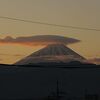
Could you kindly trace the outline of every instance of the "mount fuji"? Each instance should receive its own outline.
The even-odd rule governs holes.
[[[19,61],[14,64],[17,65],[26,65],[30,64],[28,65],[32,64],[30,65],[34,64],[47,63],[67,63],[73,61],[77,61],[84,62],[86,59],[85,58],[81,56],[77,53],[71,49],[66,46],[67,45],[61,44],[51,44],[47,45],[47,46],[43,48],[38,51],[35,52]]]

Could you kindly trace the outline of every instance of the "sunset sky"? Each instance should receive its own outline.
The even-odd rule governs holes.
[[[0,16],[4,16],[8,17],[21,19],[35,21],[46,23],[63,25],[67,26],[71,26],[89,28],[98,29],[100,30],[100,0],[0,0]],[[100,58],[100,31],[87,30],[74,29],[68,28],[49,26],[25,22],[11,20],[5,19],[0,18],[0,40],[9,36],[13,38],[22,37],[26,37],[38,35],[58,35],[71,38],[80,40],[80,42],[73,44],[67,45],[81,55],[87,58],[87,59],[96,58]],[[12,43],[4,43],[0,42],[0,63],[10,64],[14,63],[24,57],[43,47],[43,45],[33,45],[28,45]]]

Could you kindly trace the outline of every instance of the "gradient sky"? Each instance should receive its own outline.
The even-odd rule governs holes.
[[[46,22],[46,23],[57,24],[73,26],[84,27],[89,28],[93,28],[100,29],[100,0],[0,0],[0,16],[4,16],[17,18],[35,21]],[[41,25],[23,22],[18,21],[14,21],[6,19],[0,19],[0,38],[4,38],[7,36],[17,37],[22,36],[45,35],[61,35],[67,37],[75,38],[81,40],[81,42],[74,44],[69,45],[69,47],[70,47],[77,52],[87,58],[100,58],[100,31],[96,31],[82,30],[66,28],[57,27]],[[0,63],[9,63],[11,64],[26,56],[42,47],[43,46],[30,46],[10,44],[0,44]]]

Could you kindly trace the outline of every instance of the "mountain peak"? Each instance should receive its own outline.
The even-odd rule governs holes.
[[[50,44],[45,47],[33,53],[25,58],[21,60],[14,64],[21,65],[30,64],[34,63],[33,64],[43,63],[52,62],[50,63],[54,62],[52,63],[56,62],[54,63],[58,62],[62,62],[66,63],[72,61],[81,61],[85,60],[85,58],[81,56],[77,53],[66,46],[67,45],[61,44]]]

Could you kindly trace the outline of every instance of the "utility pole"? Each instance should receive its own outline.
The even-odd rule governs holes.
[[[56,92],[56,98],[59,100],[60,98],[60,94],[59,85],[59,81],[57,79],[57,83]]]
[[[56,84],[56,92],[51,92],[54,93],[50,96],[48,96],[48,100],[60,100],[63,96],[61,95],[65,93],[61,91],[60,90],[59,85],[59,81],[57,79]]]

